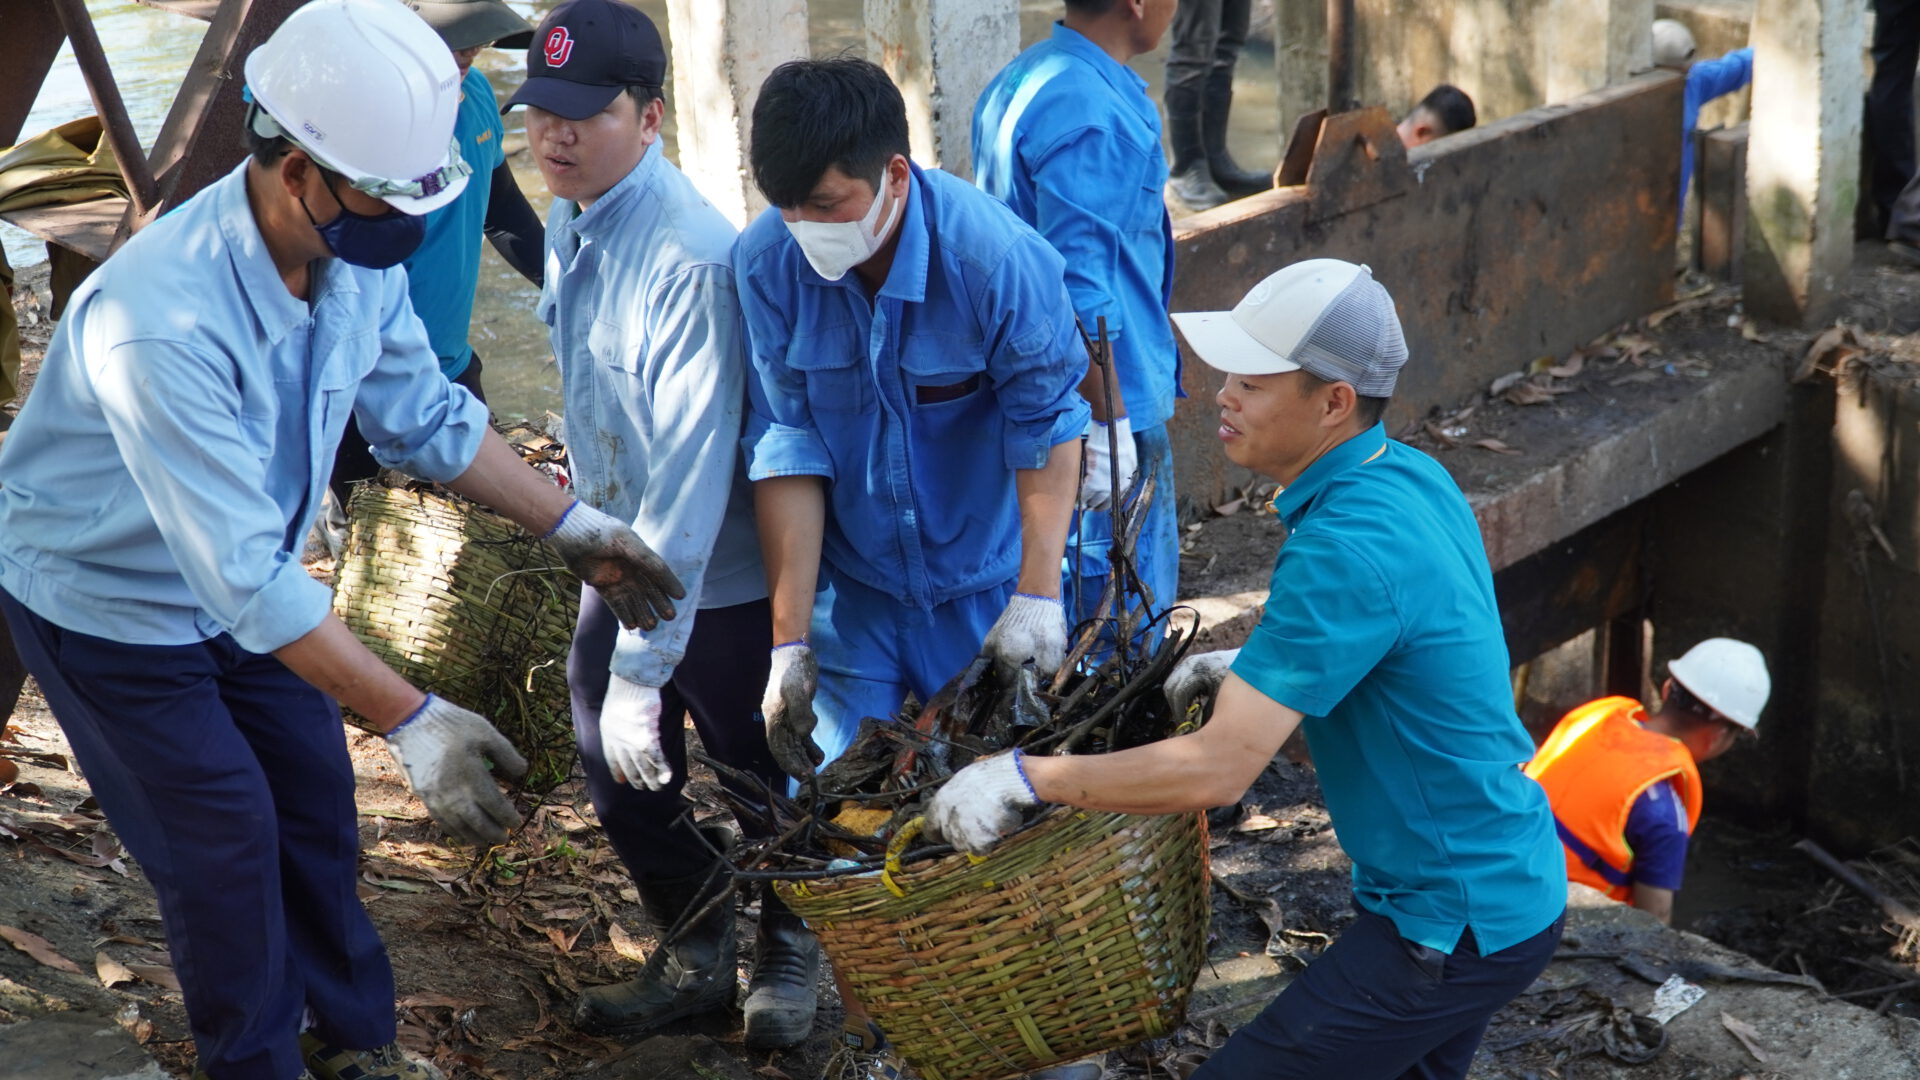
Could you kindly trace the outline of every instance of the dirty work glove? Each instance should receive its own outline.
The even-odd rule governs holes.
[[[662,745],[660,726],[663,708],[659,688],[637,684],[618,675],[611,675],[600,715],[600,732],[602,755],[614,780],[643,790],[662,791],[674,777]]]
[[[1237,648],[1189,655],[1181,660],[1167,676],[1163,690],[1177,723],[1185,720],[1190,706],[1197,698],[1214,696],[1241,650]]]
[[[1137,452],[1128,418],[1122,417],[1112,423],[1112,434],[1118,450],[1117,459],[1110,444],[1109,426],[1097,420],[1090,420],[1086,433],[1084,461],[1085,471],[1079,494],[1079,506],[1084,510],[1111,511],[1131,485],[1138,469]],[[1117,460],[1121,488],[1117,493],[1112,488],[1113,471],[1110,463]]]
[[[824,761],[824,754],[813,742],[811,736],[818,720],[812,706],[818,679],[818,664],[810,647],[803,641],[795,641],[772,648],[769,678],[763,697],[762,709],[770,753],[782,771],[796,779],[812,778],[816,767]]]
[[[685,597],[684,588],[666,564],[628,525],[577,500],[543,538],[551,543],[573,573],[597,589],[624,628],[648,630],[676,615],[672,600]]]
[[[986,635],[981,654],[992,657],[1003,672],[1016,671],[1029,658],[1035,662],[1036,670],[1042,677],[1050,677],[1058,670],[1065,658],[1068,630],[1063,607],[1058,599],[1016,592]]]
[[[444,828],[458,839],[484,847],[504,842],[510,829],[520,824],[520,817],[509,799],[496,784],[485,760],[490,757],[506,777],[517,778],[528,768],[524,759],[486,719],[430,693],[421,707],[386,735],[388,750],[405,775],[409,787]]]
[[[1022,752],[1017,749],[978,760],[952,776],[934,795],[925,814],[927,833],[931,839],[948,843],[969,854],[982,855],[1021,824],[1024,810],[1041,804],[1022,766]]]

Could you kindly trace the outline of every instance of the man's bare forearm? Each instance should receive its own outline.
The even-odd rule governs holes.
[[[826,510],[825,480],[817,476],[773,477],[754,483],[755,512],[772,607],[774,644],[803,640],[808,633],[818,581]]]
[[[337,617],[329,613],[315,629],[274,652],[274,656],[304,680],[373,724],[381,732],[391,731],[421,706],[426,696],[375,656]]]
[[[479,451],[467,469],[445,486],[456,493],[497,511],[536,535],[544,535],[556,525],[574,500],[566,491],[520,459],[516,451],[497,433],[489,430],[483,437]]]
[[[1016,470],[1016,488],[1021,517],[1021,566],[1016,591],[1038,596],[1058,597],[1061,584],[1061,566],[1081,465],[1081,442],[1076,439],[1055,445],[1044,468]]]

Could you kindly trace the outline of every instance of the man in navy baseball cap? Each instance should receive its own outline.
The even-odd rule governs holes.
[[[501,110],[526,104],[571,120],[585,120],[601,112],[628,86],[643,86],[658,92],[663,85],[667,64],[665,48],[657,28],[641,11],[619,0],[569,0],[553,9],[536,29],[527,57],[527,79]]]

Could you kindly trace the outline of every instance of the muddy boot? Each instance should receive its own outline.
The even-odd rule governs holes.
[[[818,939],[769,887],[763,895],[754,966],[744,1009],[746,1046],[755,1049],[778,1049],[797,1045],[811,1033],[817,1005],[817,986],[822,962]]]
[[[1206,210],[1228,201],[1229,196],[1215,182],[1211,175],[1202,134],[1202,96],[1195,88],[1169,87],[1165,93],[1168,135],[1173,155],[1166,191],[1168,197],[1191,211]]]
[[[1206,157],[1212,180],[1231,198],[1240,198],[1273,188],[1272,175],[1242,170],[1234,161],[1227,148],[1228,121],[1233,95],[1231,69],[1210,72],[1202,115],[1202,128]]]
[[[636,979],[586,990],[575,1007],[574,1025],[592,1035],[637,1036],[674,1021],[732,1006],[737,982],[734,903],[730,897],[709,906],[709,902],[726,884],[726,875],[705,870],[688,877],[637,883],[643,907],[657,944]],[[705,907],[710,909],[670,941],[666,936],[686,912]]]

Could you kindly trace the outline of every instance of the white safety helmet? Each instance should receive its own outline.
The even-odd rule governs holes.
[[[1770,693],[1770,678],[1762,653],[1754,645],[1728,638],[1710,638],[1697,644],[1668,665],[1671,676],[1696,698],[1729,720],[1751,731],[1756,729],[1759,716],[1766,704]]]
[[[247,57],[244,67],[255,129],[264,135],[285,135],[323,166],[342,175],[355,188],[409,214],[424,214],[459,197],[471,170],[460,156],[453,132],[460,101],[460,74],[448,47],[428,24],[397,0],[314,0],[294,10],[276,31]]]
[[[1652,60],[1658,66],[1677,66],[1691,60],[1697,49],[1694,37],[1685,25],[1673,18],[1656,19],[1652,24]]]

